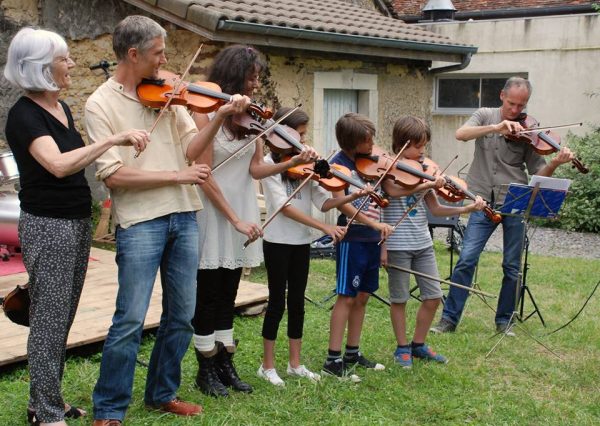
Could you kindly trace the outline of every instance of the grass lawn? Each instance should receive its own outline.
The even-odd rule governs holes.
[[[517,337],[504,339],[488,359],[484,356],[499,339],[493,336],[494,313],[475,296],[470,299],[458,333],[428,337],[429,345],[449,358],[448,365],[434,365],[416,361],[411,371],[394,366],[392,355],[395,345],[387,306],[373,299],[369,302],[360,349],[370,358],[386,365],[385,371],[357,371],[363,382],[354,384],[327,377],[317,384],[286,377],[287,352],[285,319],[280,330],[280,343],[277,349],[278,372],[286,382],[286,388],[276,388],[256,376],[262,353],[261,336],[262,317],[237,317],[234,334],[240,339],[240,349],[235,359],[240,375],[255,387],[252,395],[235,394],[227,399],[212,399],[201,394],[193,385],[197,365],[192,348],[187,352],[183,367],[183,381],[179,394],[184,399],[201,402],[206,412],[198,418],[187,419],[145,410],[143,400],[145,368],[137,367],[133,398],[125,424],[134,425],[242,424],[454,424],[525,425],[600,425],[600,326],[598,320],[600,293],[594,296],[578,319],[568,327],[550,336],[543,335],[569,320],[579,309],[600,277],[600,261],[537,256],[530,255],[529,286],[547,323],[545,329],[537,317],[532,317],[523,326],[561,356],[561,361],[516,328]],[[26,425],[25,410],[28,393],[28,372],[24,365],[0,372],[0,425]],[[64,393],[68,401],[91,411],[91,393],[98,374],[101,354],[70,356],[65,370]],[[319,371],[326,355],[329,325],[329,309],[306,303],[303,361],[310,369]],[[335,263],[330,260],[316,260],[312,263],[307,296],[319,302],[331,292],[334,286]],[[485,252],[480,263],[479,281],[483,290],[497,294],[501,277],[501,255]],[[444,246],[435,243],[441,275],[445,278],[449,269],[449,255]],[[144,339],[139,358],[148,361],[154,337],[149,336]],[[409,336],[411,336],[418,301],[408,303]],[[259,268],[252,271],[251,281],[265,282],[265,269]],[[380,295],[387,297],[387,277],[382,270]],[[90,415],[85,421],[70,421],[74,425],[92,424]]]

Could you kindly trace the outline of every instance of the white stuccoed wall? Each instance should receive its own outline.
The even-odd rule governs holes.
[[[600,125],[600,14],[581,15],[464,22],[435,23],[423,24],[427,29],[449,36],[453,40],[478,46],[478,53],[474,55],[470,64],[466,69],[454,74],[510,73],[527,72],[533,85],[533,95],[526,110],[544,126],[583,121],[584,127],[570,130],[577,134],[584,134],[591,129],[591,124]],[[464,143],[456,141],[453,133],[469,117],[462,115],[441,115],[434,112],[432,118],[432,158],[443,166],[458,152],[460,156],[448,171],[454,173],[465,164],[471,162],[474,142]],[[564,137],[568,130],[559,130],[559,136]],[[595,92],[597,96],[589,97],[590,92]],[[445,64],[433,64],[440,67]]]

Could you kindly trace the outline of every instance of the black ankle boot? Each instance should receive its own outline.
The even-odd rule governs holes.
[[[233,388],[234,390],[246,393],[250,393],[254,390],[249,384],[242,381],[238,375],[232,360],[235,350],[235,346],[231,347],[225,347],[223,346],[216,355],[215,360],[215,365],[217,374],[222,384],[229,387]]]
[[[220,346],[218,346],[212,351],[208,353],[199,351],[195,349],[196,356],[199,367],[195,382],[196,387],[200,389],[204,393],[210,396],[219,397],[227,397],[229,394],[226,388],[221,381],[220,381],[215,368],[215,362],[217,355],[222,346],[219,342]]]

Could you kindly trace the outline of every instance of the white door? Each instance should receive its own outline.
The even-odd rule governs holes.
[[[326,157],[334,150],[338,152],[339,148],[335,134],[335,125],[340,117],[349,112],[358,112],[358,90],[332,89],[324,89],[324,115],[323,119],[324,131],[324,143],[325,149],[321,154]],[[337,209],[333,209],[324,214],[320,212],[313,212],[321,219],[328,223],[332,224],[336,223],[339,212]]]
[[[358,112],[358,90],[330,89],[324,89],[324,115],[323,119],[324,129],[324,143],[325,149],[322,155],[326,157],[333,150],[338,150],[339,148],[335,135],[335,125],[340,117],[349,112]]]

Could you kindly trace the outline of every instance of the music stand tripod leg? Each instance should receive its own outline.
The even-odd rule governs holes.
[[[305,294],[304,297],[305,300],[314,305],[318,307],[321,307],[321,305],[316,302],[310,298],[310,297]]]
[[[534,310],[521,321],[523,322],[525,321],[535,314],[537,314],[538,315],[543,326],[546,327],[546,325],[544,319],[534,298],[533,295],[527,286],[525,286],[524,289],[527,293],[534,307]]]
[[[518,316],[520,322],[524,322],[532,316],[537,313],[544,328],[546,325],[540,310],[527,284],[527,275],[529,267],[528,259],[529,249],[529,239],[526,235],[524,250],[525,254],[524,253],[525,258],[524,262],[522,284],[520,289],[519,318]],[[524,316],[524,306],[526,293],[528,295],[534,307],[533,311],[526,316]]]
[[[415,295],[414,292],[418,289],[418,285],[414,285],[410,290],[409,293],[411,297],[420,302],[421,302],[421,300],[420,296]]]
[[[533,335],[523,326],[517,323],[515,323],[511,326],[517,327],[522,331],[529,337],[555,356],[559,359],[562,360],[561,356],[554,351],[540,340],[538,339]],[[508,327],[511,328],[513,327]]]
[[[374,292],[370,294],[372,295],[371,296],[383,303],[387,305],[387,306],[391,306],[390,302],[384,299],[380,296]]]
[[[325,297],[319,304],[322,308],[324,304],[332,299],[337,296],[337,294],[336,289],[333,289],[331,294],[330,295]],[[330,310],[333,308],[333,304],[329,309]]]

